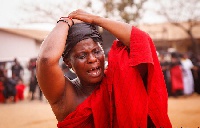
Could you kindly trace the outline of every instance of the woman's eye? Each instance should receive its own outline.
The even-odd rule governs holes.
[[[85,55],[81,55],[83,56],[79,56],[79,59],[84,59],[85,57]]]
[[[86,54],[80,54],[82,55],[78,55],[77,58],[80,59],[84,59],[86,56]]]
[[[94,51],[95,54],[97,54],[101,53],[101,50],[98,50]]]

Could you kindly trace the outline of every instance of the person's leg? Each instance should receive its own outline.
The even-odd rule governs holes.
[[[42,91],[38,85],[39,89],[39,99],[42,100],[43,100],[43,95]]]

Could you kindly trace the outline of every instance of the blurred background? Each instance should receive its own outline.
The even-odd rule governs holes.
[[[52,128],[56,127],[57,122],[49,106],[38,85],[35,75],[35,62],[42,42],[55,25],[57,20],[62,16],[66,16],[72,11],[78,9],[82,9],[88,12],[102,16],[129,23],[148,33],[151,37],[155,44],[162,69],[164,75],[169,97],[169,114],[173,127],[200,127],[200,39],[200,0],[194,0],[120,0],[74,0],[72,1],[62,0],[2,0],[0,2],[0,127],[5,128],[24,128],[44,128]],[[107,56],[110,48],[115,37],[105,30],[99,27],[99,30],[102,35],[104,42],[103,47]],[[63,63],[61,58],[60,64],[65,74],[71,79],[76,77]]]

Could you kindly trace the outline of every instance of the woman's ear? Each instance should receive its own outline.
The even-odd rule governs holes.
[[[63,58],[63,60],[68,67],[68,68],[72,68],[72,64],[71,64],[70,60],[65,58],[64,60]]]

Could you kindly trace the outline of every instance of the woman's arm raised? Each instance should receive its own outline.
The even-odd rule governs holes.
[[[108,19],[109,18],[105,18],[91,14],[79,9],[80,10],[77,10],[69,14],[70,17],[76,19],[86,22],[95,24],[102,27],[107,30],[111,33],[118,39],[122,42],[125,44],[123,45],[129,46],[130,42],[130,38],[132,27],[130,24],[125,23]]]
[[[64,75],[59,65],[59,60],[64,50],[65,45],[68,33],[68,31],[69,27],[67,23],[63,22],[59,22],[46,38],[43,42],[40,48],[40,51],[37,60],[37,78],[39,85],[41,88],[45,96],[49,102],[50,104],[54,104],[56,102],[60,99],[64,92],[66,83]]]

